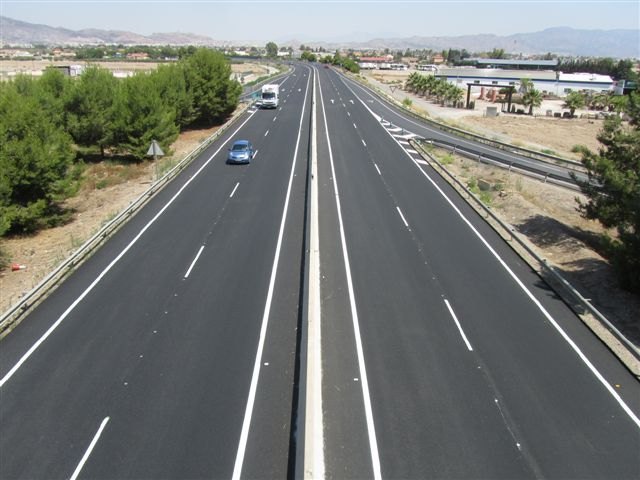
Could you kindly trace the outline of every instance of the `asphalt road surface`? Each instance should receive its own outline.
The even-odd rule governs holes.
[[[640,384],[523,261],[410,148],[406,131],[381,121],[366,93],[329,68],[298,64],[282,81],[279,109],[248,111],[0,343],[0,478],[44,479],[319,478],[488,478],[628,479],[640,477]],[[236,139],[250,139],[258,152],[250,165],[225,165],[227,147]]]

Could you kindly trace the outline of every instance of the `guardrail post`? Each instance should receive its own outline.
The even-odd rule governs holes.
[[[544,183],[547,183],[548,173],[545,174]]]

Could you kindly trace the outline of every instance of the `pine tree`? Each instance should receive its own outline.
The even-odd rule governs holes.
[[[602,146],[597,154],[585,148],[582,149],[582,162],[588,171],[588,181],[578,182],[582,191],[587,197],[587,202],[579,202],[579,210],[585,218],[596,219],[606,227],[617,229],[617,239],[609,239],[608,244],[612,261],[618,272],[622,285],[631,291],[640,292],[640,94],[634,93],[629,98],[626,111],[630,121],[626,124],[619,116],[612,116],[605,120],[603,130],[598,134],[598,139]]]

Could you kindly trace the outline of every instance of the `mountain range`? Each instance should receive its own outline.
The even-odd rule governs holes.
[[[332,50],[338,48],[351,48],[360,50],[379,49],[403,50],[410,49],[430,49],[438,51],[446,49],[464,49],[472,53],[477,53],[501,49],[510,54],[541,54],[550,53],[562,56],[574,56],[628,58],[640,58],[640,29],[594,30],[575,29],[568,27],[554,27],[537,32],[516,34],[505,36],[486,34],[455,36],[420,36],[375,38],[364,40],[304,41],[305,45]],[[181,32],[165,33],[156,33],[147,36],[127,31],[92,29],[74,30],[29,23],[0,16],[0,44],[20,46],[38,44],[66,46],[113,44],[118,45],[192,45],[215,46],[235,44],[241,46],[242,42],[233,42],[216,39],[207,36]],[[292,38],[280,42],[281,46],[299,47],[301,42]]]

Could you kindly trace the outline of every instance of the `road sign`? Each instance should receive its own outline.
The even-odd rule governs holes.
[[[154,139],[151,144],[147,152],[147,156],[153,156],[155,160],[157,156],[164,156],[164,153],[161,148],[157,141]]]

